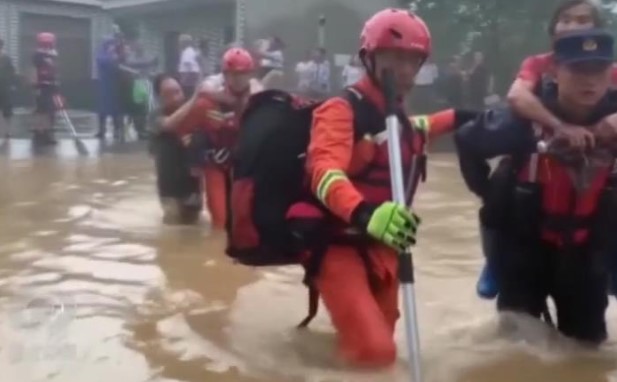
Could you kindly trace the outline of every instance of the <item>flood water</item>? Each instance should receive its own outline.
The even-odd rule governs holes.
[[[206,217],[199,227],[180,228],[164,226],[155,192],[152,164],[143,147],[110,147],[101,154],[96,142],[87,142],[90,156],[79,156],[71,141],[63,141],[57,149],[32,155],[29,141],[16,140],[2,147],[0,158],[0,320],[0,381],[106,382],[111,381],[267,382],[408,381],[402,319],[396,332],[401,357],[393,370],[371,373],[340,369],[333,360],[334,340],[332,328],[323,310],[306,333],[293,328],[306,314],[307,298],[300,269],[291,267],[257,270],[232,264],[223,254],[223,236],[210,232]],[[517,330],[509,337],[499,333],[493,303],[477,299],[474,285],[481,263],[476,217],[477,202],[463,186],[453,154],[433,154],[428,179],[417,199],[417,207],[424,222],[416,251],[418,308],[425,381],[453,382],[538,381],[580,382],[617,381],[617,314],[612,301],[608,315],[612,340],[598,352],[581,350],[538,323],[516,318]]]

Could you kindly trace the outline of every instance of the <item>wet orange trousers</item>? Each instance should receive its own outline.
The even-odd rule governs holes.
[[[354,366],[367,367],[384,367],[393,364],[396,359],[396,346],[394,340],[394,331],[396,322],[399,316],[398,305],[398,292],[399,282],[397,276],[398,264],[396,254],[388,248],[376,245],[367,249],[377,281],[376,288],[371,289],[365,264],[355,248],[346,246],[332,246],[327,251],[315,282],[316,286],[329,313],[333,324],[337,332],[338,348],[339,354],[343,361]]]
[[[228,174],[227,170],[219,166],[209,165],[204,167],[203,174],[205,197],[205,201],[210,214],[212,227],[216,229],[224,229],[225,227],[227,215],[227,199],[229,194],[227,178]]]

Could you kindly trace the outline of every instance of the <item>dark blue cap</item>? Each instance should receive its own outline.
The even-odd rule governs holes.
[[[559,36],[554,42],[553,47],[555,63],[559,65],[565,65],[589,62],[603,62],[610,63],[614,61],[614,41],[612,36],[604,30],[595,29],[589,30],[580,30],[567,33]]]

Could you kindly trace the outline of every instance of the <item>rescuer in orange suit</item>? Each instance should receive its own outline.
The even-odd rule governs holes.
[[[385,124],[378,134],[359,138],[354,137],[353,108],[344,97],[335,97],[325,102],[314,111],[311,139],[307,154],[307,168],[313,192],[328,210],[345,223],[344,232],[355,231],[370,239],[368,245],[333,244],[328,247],[313,283],[321,296],[338,334],[339,353],[343,361],[356,366],[383,367],[392,364],[396,358],[396,347],[393,338],[395,324],[399,316],[398,303],[397,253],[414,244],[419,218],[405,206],[392,203]],[[402,112],[403,99],[412,89],[416,74],[431,52],[431,38],[429,30],[422,19],[406,10],[387,9],[377,13],[367,21],[362,31],[360,55],[367,75],[352,87],[383,113],[385,109],[384,95],[380,89],[383,70],[390,70],[394,75]],[[452,109],[426,117],[399,118],[401,123],[403,168],[409,168],[413,157],[422,154],[426,139],[451,131],[457,123],[457,113]],[[369,273],[374,276],[373,283],[369,281]]]
[[[193,167],[202,172],[203,176],[206,203],[211,217],[212,226],[216,229],[225,229],[229,188],[229,174],[231,162],[231,154],[237,138],[238,128],[238,118],[247,102],[252,90],[251,81],[255,67],[253,59],[249,52],[240,48],[231,48],[223,54],[222,65],[224,82],[220,88],[210,86],[206,84],[199,90],[187,115],[182,122],[178,130],[183,136],[184,142],[188,145]]]

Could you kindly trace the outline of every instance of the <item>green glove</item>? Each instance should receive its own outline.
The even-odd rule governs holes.
[[[416,243],[416,236],[417,228],[421,222],[420,218],[405,207],[392,202],[386,202],[378,206],[373,206],[363,203],[357,208],[352,217],[352,221],[372,237],[401,252],[405,251],[408,247]]]

